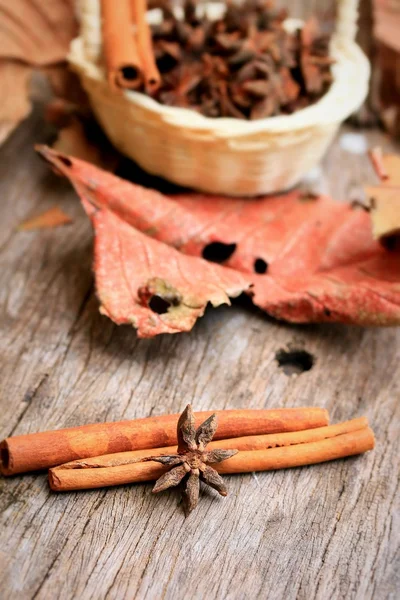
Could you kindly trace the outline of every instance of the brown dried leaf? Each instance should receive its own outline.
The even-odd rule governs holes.
[[[39,66],[44,66],[64,60],[69,48],[70,41],[77,34],[77,24],[74,9],[74,0],[18,0],[18,2],[10,2],[10,0],[0,0],[0,21],[2,25],[0,32],[0,57],[16,59],[24,63]]]
[[[31,68],[28,66],[13,60],[0,60],[0,80],[1,90],[0,113],[0,144],[9,136],[14,129],[30,112],[30,104],[28,99],[29,87],[29,83],[31,75]]]
[[[55,150],[81,159],[89,162],[108,171],[114,172],[120,159],[119,154],[113,149],[95,123],[88,122],[86,128],[83,122],[75,116],[71,116],[70,121],[66,126],[59,131],[58,137],[53,146]]]
[[[59,227],[73,222],[73,219],[57,206],[54,206],[41,214],[25,221],[18,226],[18,231],[24,231],[42,229]]]
[[[32,67],[44,67],[65,60],[70,41],[77,34],[77,25],[74,13],[74,0],[20,0],[12,2],[8,0],[0,0],[0,83],[1,87],[0,126],[0,144],[29,112],[30,107],[28,98],[29,92],[28,88]]]
[[[396,238],[400,238],[400,156],[396,155],[383,155],[381,150],[377,148],[370,153],[373,164],[376,172],[381,181],[379,185],[366,187],[365,191],[370,200],[371,215],[373,232],[374,238],[378,240],[383,244],[391,247],[396,243]]]
[[[45,105],[44,116],[45,121],[61,129],[70,125],[72,118],[76,116],[77,112],[77,108],[75,104],[69,102],[61,98],[54,98]]]

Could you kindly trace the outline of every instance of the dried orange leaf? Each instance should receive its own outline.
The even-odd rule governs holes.
[[[370,152],[371,159],[376,172],[381,181],[379,185],[373,186],[368,186],[364,189],[370,200],[371,215],[373,234],[374,238],[381,241],[384,245],[393,245],[396,237],[400,236],[400,155],[384,155],[379,147]]]
[[[72,223],[74,220],[57,206],[55,206],[41,214],[25,221],[18,226],[18,230],[23,231],[42,229],[53,228]]]
[[[139,337],[147,338],[163,333],[174,333],[191,330],[197,319],[203,315],[208,302],[215,306],[230,304],[229,297],[236,297],[250,287],[249,279],[240,273],[195,257],[186,256],[158,241],[151,239],[132,227],[113,212],[105,208],[96,209],[83,194],[82,203],[95,228],[94,266],[97,294],[101,304],[100,311],[118,324],[131,324],[137,329]]]
[[[89,200],[96,208],[110,210],[122,220],[151,236],[178,249],[183,253],[216,261],[246,274],[255,285],[251,290],[255,304],[277,318],[295,322],[310,322],[335,321],[365,325],[383,325],[400,324],[400,252],[390,252],[372,238],[370,214],[364,210],[351,205],[338,203],[327,197],[305,200],[300,192],[292,192],[284,195],[253,200],[244,200],[193,194],[169,197],[120,179],[89,164],[42,148],[40,153],[59,171],[68,177],[81,197]]]

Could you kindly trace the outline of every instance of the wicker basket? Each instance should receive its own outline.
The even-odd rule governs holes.
[[[106,81],[104,69],[99,63],[101,48],[99,0],[80,0],[78,4],[82,35],[72,42],[69,58],[71,65],[78,73],[97,117],[109,138],[120,151],[134,160],[150,173],[161,176],[181,185],[212,193],[242,196],[251,196],[285,190],[297,184],[308,171],[318,163],[329,145],[340,123],[361,105],[367,94],[370,70],[368,61],[354,41],[357,16],[357,0],[339,0],[337,26],[331,45],[331,54],[336,60],[333,69],[334,80],[330,89],[317,103],[288,116],[278,116],[250,122],[229,118],[208,118],[188,109],[164,106],[143,94],[126,90],[121,94],[113,93]],[[298,20],[288,20],[284,25],[290,29],[299,25]],[[221,11],[221,6],[209,4],[207,11]]]

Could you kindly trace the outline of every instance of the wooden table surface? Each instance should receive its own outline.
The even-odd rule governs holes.
[[[400,588],[399,573],[400,331],[394,328],[372,329],[337,325],[295,326],[277,323],[259,312],[242,306],[209,310],[190,333],[139,341],[132,328],[115,326],[98,312],[91,269],[92,239],[91,227],[67,181],[56,177],[31,149],[34,142],[46,141],[47,133],[38,114],[23,124],[0,150],[1,219],[0,224],[0,369],[1,437],[96,422],[134,418],[180,411],[190,401],[196,409],[287,407],[309,405],[327,407],[333,422],[367,415],[378,439],[375,450],[365,455],[307,468],[227,477],[230,493],[226,500],[204,489],[198,509],[186,520],[174,490],[154,497],[149,484],[65,494],[50,493],[45,474],[33,474],[0,480],[1,491],[0,598],[5,599],[120,599],[124,598],[169,599],[207,598],[228,599],[394,599]],[[390,146],[379,132],[365,134],[345,129],[339,136],[312,184],[341,198],[358,199],[362,182],[372,178],[372,171],[362,150],[365,140]],[[56,203],[74,217],[73,225],[48,231],[16,232],[15,225]],[[310,370],[291,375],[277,363],[276,352],[293,348],[310,352],[315,362]]]

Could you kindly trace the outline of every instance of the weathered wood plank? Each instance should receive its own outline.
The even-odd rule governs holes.
[[[185,521],[174,491],[154,498],[149,485],[136,485],[107,490],[56,495],[49,492],[45,475],[35,474],[0,481],[0,523],[2,528],[0,597],[5,598],[175,598],[304,598],[394,598],[399,586],[399,393],[400,335],[397,329],[374,330],[339,326],[292,326],[280,324],[242,306],[208,311],[191,333],[138,341],[132,328],[117,328],[98,314],[91,272],[91,234],[89,224],[68,184],[49,172],[32,151],[32,143],[46,138],[39,117],[30,118],[0,151],[0,183],[2,203],[0,230],[0,324],[1,328],[0,435],[179,411],[190,400],[199,408],[298,406],[310,403],[328,408],[334,421],[366,414],[377,435],[377,449],[365,456],[291,471],[229,477],[230,495],[224,500],[205,490],[198,510]],[[344,151],[339,138],[324,162],[324,172],[312,182],[340,198],[356,198],[361,192],[361,182],[373,174],[365,156]],[[43,210],[56,202],[76,219],[72,226],[45,232],[15,232],[15,226],[26,217]],[[304,348],[316,358],[311,371],[288,377],[274,360],[277,351],[290,345]],[[378,132],[367,134],[372,142],[388,143]]]

